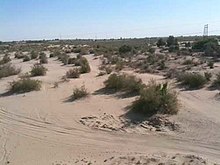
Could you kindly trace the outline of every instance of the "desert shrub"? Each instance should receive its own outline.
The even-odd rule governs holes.
[[[89,94],[87,90],[84,85],[79,88],[77,88],[73,89],[73,95],[72,93],[70,100],[71,98],[71,101],[77,100],[83,98],[87,97]]]
[[[39,57],[40,61],[41,64],[45,64],[49,62],[48,61],[47,57],[45,53],[41,52]]]
[[[41,82],[38,80],[33,80],[29,78],[23,78],[17,81],[14,81],[10,83],[10,87],[9,91],[13,93],[22,93],[38,90],[40,90],[41,86]]]
[[[105,86],[105,88],[110,89],[112,89],[116,91],[125,91],[133,93],[139,93],[140,90],[143,86],[141,79],[136,78],[135,76],[131,75],[121,74],[123,75],[111,74],[108,79],[104,82]]]
[[[216,76],[215,80],[213,82],[212,86],[218,88],[220,88],[220,71]]]
[[[16,75],[20,73],[21,69],[18,69],[10,64],[3,64],[5,65],[0,65],[0,79],[4,77],[8,77],[14,75]]]
[[[105,75],[107,73],[104,71],[100,71],[97,76],[98,77]]]
[[[213,69],[214,67],[214,62],[213,61],[209,61],[207,65],[209,65],[207,66],[211,68],[209,69]]]
[[[85,48],[81,48],[80,53],[80,55],[85,55],[89,54],[89,51]]]
[[[155,48],[153,48],[151,47],[148,51],[149,53],[154,54],[155,52]]]
[[[25,55],[23,59],[23,62],[30,61],[32,59],[27,55]]]
[[[159,113],[162,114],[177,114],[178,110],[178,104],[177,93],[169,88],[167,83],[161,84],[156,84],[156,82],[155,81],[151,81],[146,87],[142,89],[140,93],[140,96],[137,100],[133,102],[132,106],[132,110],[148,115],[151,115]]]
[[[90,66],[88,60],[84,57],[83,56],[80,60],[80,67],[81,65],[80,69],[80,73],[83,73],[81,74],[85,73],[89,73],[91,71]]]
[[[99,71],[100,70],[108,74],[109,74],[113,71],[112,70],[111,66],[107,65],[102,65],[99,67]]]
[[[78,68],[74,68],[69,70],[66,72],[66,77],[69,78],[79,78],[80,76],[80,70]]]
[[[58,56],[58,60],[59,60],[65,65],[69,64],[68,63],[69,57],[69,55],[65,54],[61,54]]]
[[[21,52],[16,52],[15,54],[15,58],[20,59],[24,58],[24,54]]]
[[[11,61],[10,57],[8,57],[10,56],[6,54],[5,56],[4,54],[4,56],[0,62],[0,65],[5,64]]]
[[[159,60],[158,66],[159,64],[159,68],[157,69],[162,70],[166,69],[166,67],[165,60],[161,60],[160,62]]]
[[[124,68],[124,62],[122,61],[118,61],[116,64],[115,69],[116,71],[120,71],[121,70]]]
[[[38,57],[38,53],[35,51],[31,51],[30,56],[31,54],[31,59],[37,59]]]
[[[210,81],[211,80],[212,74],[209,72],[205,72],[204,75],[207,81]]]
[[[207,81],[206,77],[201,74],[197,73],[182,73],[178,75],[177,80],[183,85],[190,89],[198,89],[203,87]]]
[[[124,45],[119,48],[119,52],[120,54],[124,54],[130,52],[131,52],[132,48],[132,47],[128,45]]]
[[[184,60],[182,64],[185,65],[192,65],[193,64],[193,60],[191,59],[186,59],[185,62]]]
[[[69,58],[68,60],[68,64],[75,64],[76,58]]]
[[[35,64],[32,68],[30,72],[32,77],[37,76],[42,76],[46,75],[47,70],[43,65],[39,64]]]
[[[75,53],[80,53],[81,51],[81,49],[79,48],[74,48],[72,51]]]

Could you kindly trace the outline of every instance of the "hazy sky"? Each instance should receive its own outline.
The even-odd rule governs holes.
[[[193,34],[201,35],[204,24],[209,24],[209,30],[211,34],[220,34],[220,0],[0,0],[0,40],[16,40],[39,39],[70,38],[108,38],[131,37],[165,36],[172,35],[188,35]]]

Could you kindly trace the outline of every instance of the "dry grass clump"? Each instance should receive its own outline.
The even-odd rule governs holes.
[[[32,68],[32,70],[30,72],[32,77],[37,76],[42,76],[46,75],[47,70],[48,69],[43,66],[44,65],[39,64],[35,64]]]
[[[110,89],[112,89],[116,91],[124,91],[134,93],[139,93],[141,89],[144,85],[142,83],[141,79],[139,79],[132,75],[128,75],[124,74],[120,75],[113,73],[115,74],[111,74],[108,79],[104,82],[105,86],[105,88]]]
[[[169,88],[167,83],[162,84],[158,84],[154,81],[151,81],[146,87],[142,89],[140,93],[140,97],[135,101],[133,102],[132,106],[132,110],[149,115],[158,114],[158,113],[163,114],[177,114],[178,110],[178,104],[177,93]]]
[[[4,77],[9,77],[10,76],[19,74],[21,71],[20,67],[19,69],[14,66],[13,66],[10,64],[3,64],[5,65],[0,65],[0,79]]]
[[[79,78],[80,76],[80,70],[78,68],[74,68],[69,70],[66,72],[66,77],[69,78]]]
[[[205,85],[207,81],[206,77],[199,73],[193,73],[187,72],[189,73],[182,73],[177,76],[177,81],[181,82],[182,85],[189,89],[197,89],[201,88]]]
[[[12,93],[23,93],[27,92],[40,90],[41,86],[41,82],[38,80],[33,80],[29,78],[23,78],[17,81],[14,81],[10,83],[10,87],[9,91]]]
[[[79,88],[74,88],[73,90],[73,94],[71,96],[70,100],[72,101],[87,97],[89,94],[89,93],[85,87],[84,85]]]

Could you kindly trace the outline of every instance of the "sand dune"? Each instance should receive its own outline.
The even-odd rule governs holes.
[[[91,66],[91,73],[85,74],[78,79],[71,80],[68,82],[59,83],[59,88],[53,88],[54,82],[59,82],[61,78],[70,67],[68,66],[61,66],[61,63],[51,58],[46,66],[48,69],[48,74],[44,77],[36,77],[43,82],[43,88],[39,91],[23,94],[4,96],[0,96],[0,164],[27,165],[44,165],[100,164],[141,164],[145,163],[156,164],[162,163],[166,164],[170,164],[174,163],[179,164],[183,163],[190,164],[209,164],[220,162],[220,102],[214,98],[218,91],[209,91],[205,90],[193,91],[179,91],[179,96],[181,103],[181,109],[179,114],[175,116],[169,117],[169,121],[173,121],[180,127],[180,131],[169,131],[163,133],[154,131],[149,132],[140,126],[133,129],[130,127],[121,132],[120,125],[124,122],[120,119],[126,112],[126,108],[131,102],[135,100],[135,97],[125,98],[119,98],[114,95],[109,95],[98,92],[103,86],[103,82],[108,76],[97,77],[98,69],[100,63],[99,59],[94,60],[92,55],[86,56]],[[68,98],[72,93],[73,87],[78,87],[84,84],[91,94],[88,98],[73,102],[67,102]],[[7,91],[7,83],[17,78],[17,75],[0,80],[0,87],[1,94]],[[16,60],[12,62],[17,66],[22,67],[23,72],[29,71],[33,61],[24,63],[20,60]],[[143,74],[139,75],[146,84],[152,78],[162,81],[164,77],[148,74]],[[100,129],[98,124],[98,129],[95,129],[94,118],[107,128]]]

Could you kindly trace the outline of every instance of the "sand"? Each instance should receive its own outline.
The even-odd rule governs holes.
[[[155,131],[138,126],[134,128],[130,127],[122,130],[120,125],[123,124],[122,116],[127,112],[126,107],[130,105],[135,99],[135,97],[121,98],[113,94],[106,94],[98,91],[103,88],[103,81],[107,79],[107,75],[97,77],[100,61],[90,55],[86,56],[91,66],[91,73],[85,74],[78,79],[74,79],[67,82],[60,82],[62,77],[71,66],[64,66],[54,58],[49,58],[49,63],[44,65],[49,69],[47,75],[42,77],[35,77],[43,82],[42,90],[23,94],[4,96],[0,96],[0,164],[21,165],[62,165],[85,164],[148,164],[170,164],[174,163],[179,164],[207,164],[220,163],[220,101],[214,98],[219,91],[211,91],[204,89],[193,91],[178,91],[181,105],[179,114],[168,118],[171,121],[178,125],[179,130]],[[79,87],[84,84],[90,93],[89,97],[75,102],[68,102],[68,99],[71,94],[74,87]],[[23,73],[30,71],[30,68],[36,61],[23,62],[20,60],[13,60],[12,63],[18,67],[21,67]],[[17,80],[17,76],[11,76],[0,80],[0,90],[1,94],[7,91],[9,81]],[[146,83],[153,78],[163,82],[164,78],[162,76],[147,74],[140,74],[139,77]],[[58,88],[54,88],[54,82],[59,82]],[[101,124],[95,125],[96,121]],[[127,71],[129,74],[133,71]]]

